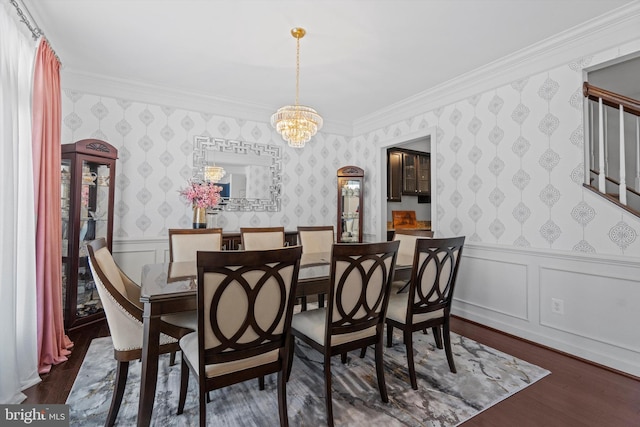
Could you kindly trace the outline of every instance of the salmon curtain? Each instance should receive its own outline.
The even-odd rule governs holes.
[[[61,159],[61,98],[59,61],[45,39],[41,39],[35,58],[32,115],[32,128],[36,229],[36,275],[38,354],[38,370],[40,374],[49,372],[52,365],[65,361],[73,344],[64,333],[62,301],[61,246],[61,216],[60,195],[61,177],[60,173]]]

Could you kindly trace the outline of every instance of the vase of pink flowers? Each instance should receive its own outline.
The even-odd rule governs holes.
[[[207,211],[216,207],[220,202],[221,197],[220,194],[222,187],[218,186],[211,182],[203,182],[192,180],[187,187],[179,190],[180,195],[191,204],[193,211],[193,228],[206,228],[207,224],[206,215]]]

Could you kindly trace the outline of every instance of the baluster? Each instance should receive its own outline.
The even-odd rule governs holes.
[[[625,205],[627,204],[626,189],[626,174],[625,151],[625,146],[624,123],[624,106],[619,104],[619,132],[620,136],[619,145],[620,156],[619,175],[620,180],[619,187],[619,199],[621,203]]]
[[[599,160],[598,183],[598,190],[602,193],[606,193],[605,182],[605,162],[604,129],[604,113],[603,102],[602,98],[599,98],[599,108],[598,112],[599,118],[599,133],[598,150]]]

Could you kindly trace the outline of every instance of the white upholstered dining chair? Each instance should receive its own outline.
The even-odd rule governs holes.
[[[197,250],[212,251],[221,250],[222,246],[222,228],[211,228],[207,229],[168,229],[169,242],[170,261],[174,261],[178,262],[185,261],[191,261],[195,262]]]
[[[88,243],[89,263],[93,277],[106,317],[114,349],[114,357],[117,362],[117,367],[113,394],[105,425],[110,426],[114,425],[123,398],[130,361],[141,359],[143,344],[143,310],[140,300],[140,287],[122,272],[113,259],[104,237]],[[164,318],[160,325],[160,343],[159,354],[174,352],[179,349],[178,339],[196,329],[195,321],[190,325],[179,316],[172,319],[181,319],[176,323],[187,323],[187,326],[180,326],[167,322],[173,318]]]
[[[297,226],[299,244],[302,246],[303,254],[331,254],[332,247],[335,242],[334,227],[330,225],[325,226]],[[323,294],[318,294],[318,306],[323,308],[325,295]],[[301,310],[306,312],[307,306],[306,296],[301,297],[301,298],[302,305]]]
[[[281,248],[285,246],[285,234],[284,227],[241,227],[240,229],[242,245],[243,250],[261,250]]]
[[[400,245],[398,250],[397,265],[401,265],[405,266],[413,264],[413,260],[415,249],[416,240],[422,238],[429,238],[433,237],[433,232],[429,230],[405,229],[399,229],[394,232],[393,240],[399,241]],[[392,283],[392,293],[401,292],[406,290],[410,279],[404,280],[397,280]]]

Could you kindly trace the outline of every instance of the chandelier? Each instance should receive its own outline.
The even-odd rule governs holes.
[[[297,47],[296,62],[296,90],[295,105],[288,105],[280,108],[271,116],[271,124],[283,138],[287,141],[289,146],[297,148],[304,147],[305,143],[321,129],[323,122],[322,118],[313,108],[301,105],[299,105],[299,74],[300,40],[307,32],[302,28],[296,27],[291,30],[291,34],[296,40]]]
[[[204,177],[205,181],[211,182],[218,183],[226,173],[226,172],[222,167],[216,166],[205,166],[204,171]]]

